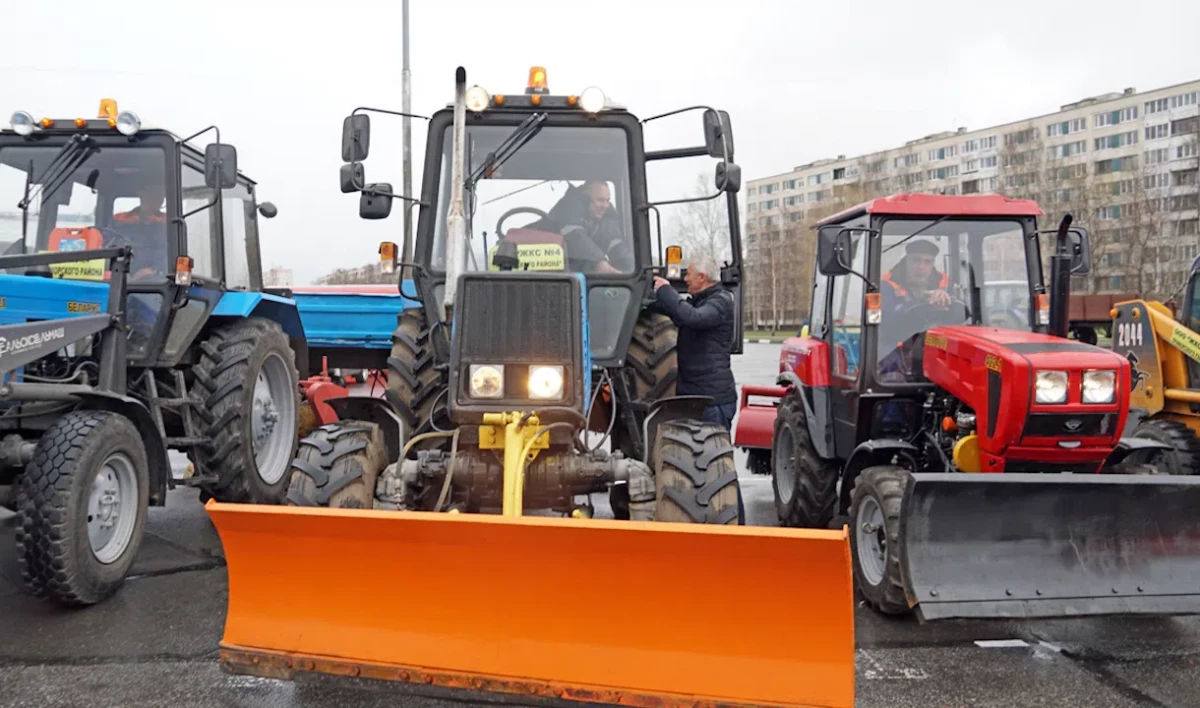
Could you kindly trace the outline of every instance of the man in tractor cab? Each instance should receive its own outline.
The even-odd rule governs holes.
[[[937,270],[934,263],[940,248],[931,241],[914,239],[905,243],[905,255],[881,279],[880,293],[883,324],[879,351],[882,355],[878,365],[878,373],[881,381],[906,382],[912,377],[911,362],[907,361],[903,345],[909,338],[927,329],[927,324],[919,313],[906,311],[911,307],[924,302],[939,308],[947,308],[951,303],[948,274]]]
[[[165,186],[158,180],[152,178],[138,186],[136,193],[140,204],[129,211],[113,214],[113,230],[122,236],[134,250],[130,269],[131,279],[136,280],[164,274],[167,260],[167,243],[166,216],[162,208],[165,200]]]
[[[527,228],[562,234],[569,262],[567,269],[582,272],[630,272],[633,267],[633,253],[622,233],[619,215],[611,202],[611,189],[606,181],[587,181],[580,187],[569,186],[566,194],[552,207],[547,216],[531,224]]]

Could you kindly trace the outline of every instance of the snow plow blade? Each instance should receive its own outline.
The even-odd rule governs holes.
[[[1174,615],[1200,613],[1200,478],[1164,475],[990,474],[913,474],[909,480],[900,516],[901,565],[909,603],[922,621],[953,618],[1031,618],[1134,614]]]
[[[303,673],[324,673],[492,693],[518,693],[542,698],[636,706],[852,706],[854,701],[854,629],[850,551],[847,530],[807,530],[557,518],[244,505],[208,501],[206,508],[222,540],[228,568],[229,598],[220,662],[230,672],[287,679]]]

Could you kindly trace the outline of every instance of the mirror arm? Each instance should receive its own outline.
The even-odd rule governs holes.
[[[426,116],[384,109],[368,107],[363,107],[355,108],[350,115],[356,115],[360,112],[373,112],[403,117],[421,119],[429,122],[430,118]]]
[[[712,195],[665,201],[653,202],[639,208],[645,210],[660,206],[713,200],[723,193],[719,191]]]
[[[220,130],[219,127],[215,125],[208,126],[210,127],[205,128],[190,136],[180,140],[181,143],[186,143],[211,130],[215,131],[216,137],[216,143],[221,144]]]

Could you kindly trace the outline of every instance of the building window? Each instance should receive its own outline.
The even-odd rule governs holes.
[[[950,147],[937,148],[929,150],[927,156],[929,161],[937,161],[956,156],[957,154],[957,146],[948,146]]]
[[[958,166],[956,165],[946,167],[927,170],[927,178],[930,180],[941,180],[958,175]]]
[[[1198,182],[1197,172],[1192,169],[1187,171],[1178,171],[1170,173],[1172,186],[1196,186]],[[1161,175],[1164,177],[1167,175]]]
[[[908,154],[910,155],[899,156],[894,159],[894,167],[908,167],[913,166],[919,163],[919,154]]]
[[[1168,110],[1169,98],[1164,98],[1146,102],[1144,105],[1144,110],[1147,115]]]
[[[999,185],[999,178],[994,176],[995,177],[990,177],[979,180],[980,191],[985,192],[992,192],[998,189]]]
[[[1175,96],[1169,98],[1171,109],[1189,105],[1196,105],[1198,100],[1200,97],[1200,92],[1190,92],[1192,93],[1182,94]]]
[[[1196,156],[1199,152],[1196,144],[1192,143],[1177,146],[1176,153],[1176,159],[1184,159]]]
[[[1170,124],[1166,123],[1150,126],[1144,127],[1144,136],[1145,140],[1150,140],[1163,139],[1169,137]]]
[[[782,187],[786,190],[793,190],[797,188],[797,184],[798,180],[793,179],[784,182]]]
[[[1038,137],[1038,132],[1037,128],[1029,128],[1024,130],[1006,134],[1004,136],[1004,142],[1005,146],[1019,145],[1032,141]]]
[[[1121,214],[1121,205],[1112,205],[1110,206],[1100,207],[1096,213],[1096,218],[1099,220],[1112,220],[1119,219]]]
[[[1149,165],[1165,163],[1169,160],[1169,156],[1170,150],[1167,148],[1162,148],[1158,149],[1145,151],[1145,164]]]
[[[1153,189],[1165,187],[1169,186],[1169,180],[1170,176],[1166,173],[1160,174],[1152,174],[1144,176],[1144,187],[1147,189]]]
[[[1047,154],[1050,159],[1059,159],[1069,157],[1083,153],[1086,149],[1085,141],[1080,140],[1070,143],[1052,146],[1048,149]]]
[[[1200,120],[1196,117],[1184,118],[1186,119],[1176,120],[1171,122],[1171,135],[1177,135],[1188,134],[1197,132],[1197,127]]]
[[[979,167],[979,160],[969,160],[964,162],[962,167],[963,173],[969,173],[977,171]]]
[[[995,154],[990,156],[987,156],[980,159],[980,167],[983,169],[996,168],[998,164],[998,158]]]
[[[1094,149],[1098,151],[1106,149],[1113,149],[1137,143],[1137,135],[1136,131],[1117,134],[1094,139]]]

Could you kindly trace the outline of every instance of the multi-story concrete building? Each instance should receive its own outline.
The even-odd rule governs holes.
[[[1132,291],[1168,298],[1181,284],[1193,259],[1200,254],[1200,144],[1200,80],[1139,93],[1131,88],[1062,105],[1057,112],[980,130],[959,129],[921,137],[898,147],[861,156],[817,160],[786,173],[748,181],[745,200],[745,258],[748,265],[747,320],[749,326],[794,326],[807,316],[814,251],[812,224],[822,217],[869,198],[903,192],[954,194],[993,193],[1036,199],[1047,214],[1042,225],[1050,229],[1067,211],[1092,234],[1093,273],[1072,287],[1093,292]]]

